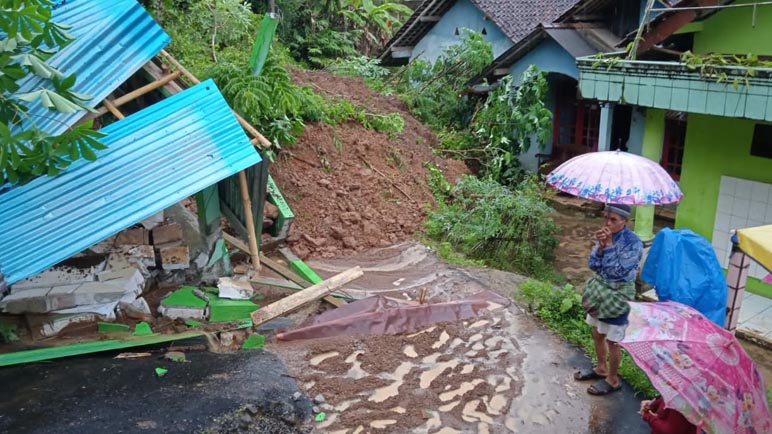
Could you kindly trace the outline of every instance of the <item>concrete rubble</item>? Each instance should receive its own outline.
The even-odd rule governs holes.
[[[254,289],[248,280],[238,280],[228,277],[223,277],[218,280],[219,297],[229,299],[235,299],[246,300],[252,298],[255,294]]]
[[[191,267],[190,250],[183,235],[183,227],[179,223],[165,221],[163,211],[95,245],[91,248],[49,269],[14,284],[8,292],[3,278],[0,290],[0,313],[22,316],[33,338],[45,338],[58,335],[66,329],[75,328],[83,324],[93,325],[98,321],[122,321],[126,320],[149,321],[154,317],[150,307],[144,296],[154,286],[160,275],[167,278],[175,272],[187,272]],[[173,306],[166,308],[173,313],[169,317],[196,318],[205,319],[208,315],[208,309],[181,312]]]

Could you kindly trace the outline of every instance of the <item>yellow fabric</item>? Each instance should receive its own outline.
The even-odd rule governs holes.
[[[767,269],[772,269],[772,225],[768,225],[749,228],[737,230],[739,242],[739,246],[745,253],[753,258]]]

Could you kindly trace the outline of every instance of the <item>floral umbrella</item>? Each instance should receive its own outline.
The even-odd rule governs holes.
[[[573,195],[609,204],[646,205],[658,205],[676,203],[681,200],[683,194],[677,184],[667,172],[655,162],[644,157],[617,150],[613,151],[591,152],[577,156],[560,165],[547,176],[547,183],[559,190]]]
[[[663,398],[667,406],[680,412],[690,421],[710,434],[723,434],[727,433],[752,434],[772,433],[772,421],[767,403],[764,380],[756,366],[732,334],[716,325],[691,307],[675,302],[659,302],[655,303],[631,302],[630,322],[624,340],[620,343],[647,374]]]

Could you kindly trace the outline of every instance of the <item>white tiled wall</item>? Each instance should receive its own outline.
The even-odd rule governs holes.
[[[766,224],[772,224],[772,185],[733,177],[722,176],[721,181],[716,215],[713,234],[712,243],[722,267],[727,268],[729,255],[731,251],[731,231],[738,229],[758,226]],[[754,262],[752,262],[749,275],[763,280],[768,274],[763,268]]]

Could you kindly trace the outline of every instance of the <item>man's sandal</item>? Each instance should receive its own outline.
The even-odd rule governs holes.
[[[607,376],[599,374],[593,369],[595,368],[591,368],[587,370],[582,370],[575,372],[574,377],[575,381],[583,381],[592,380],[605,379]]]
[[[602,380],[590,386],[587,390],[589,394],[597,396],[604,396],[623,389],[620,383],[617,387],[610,385],[606,380]]]

